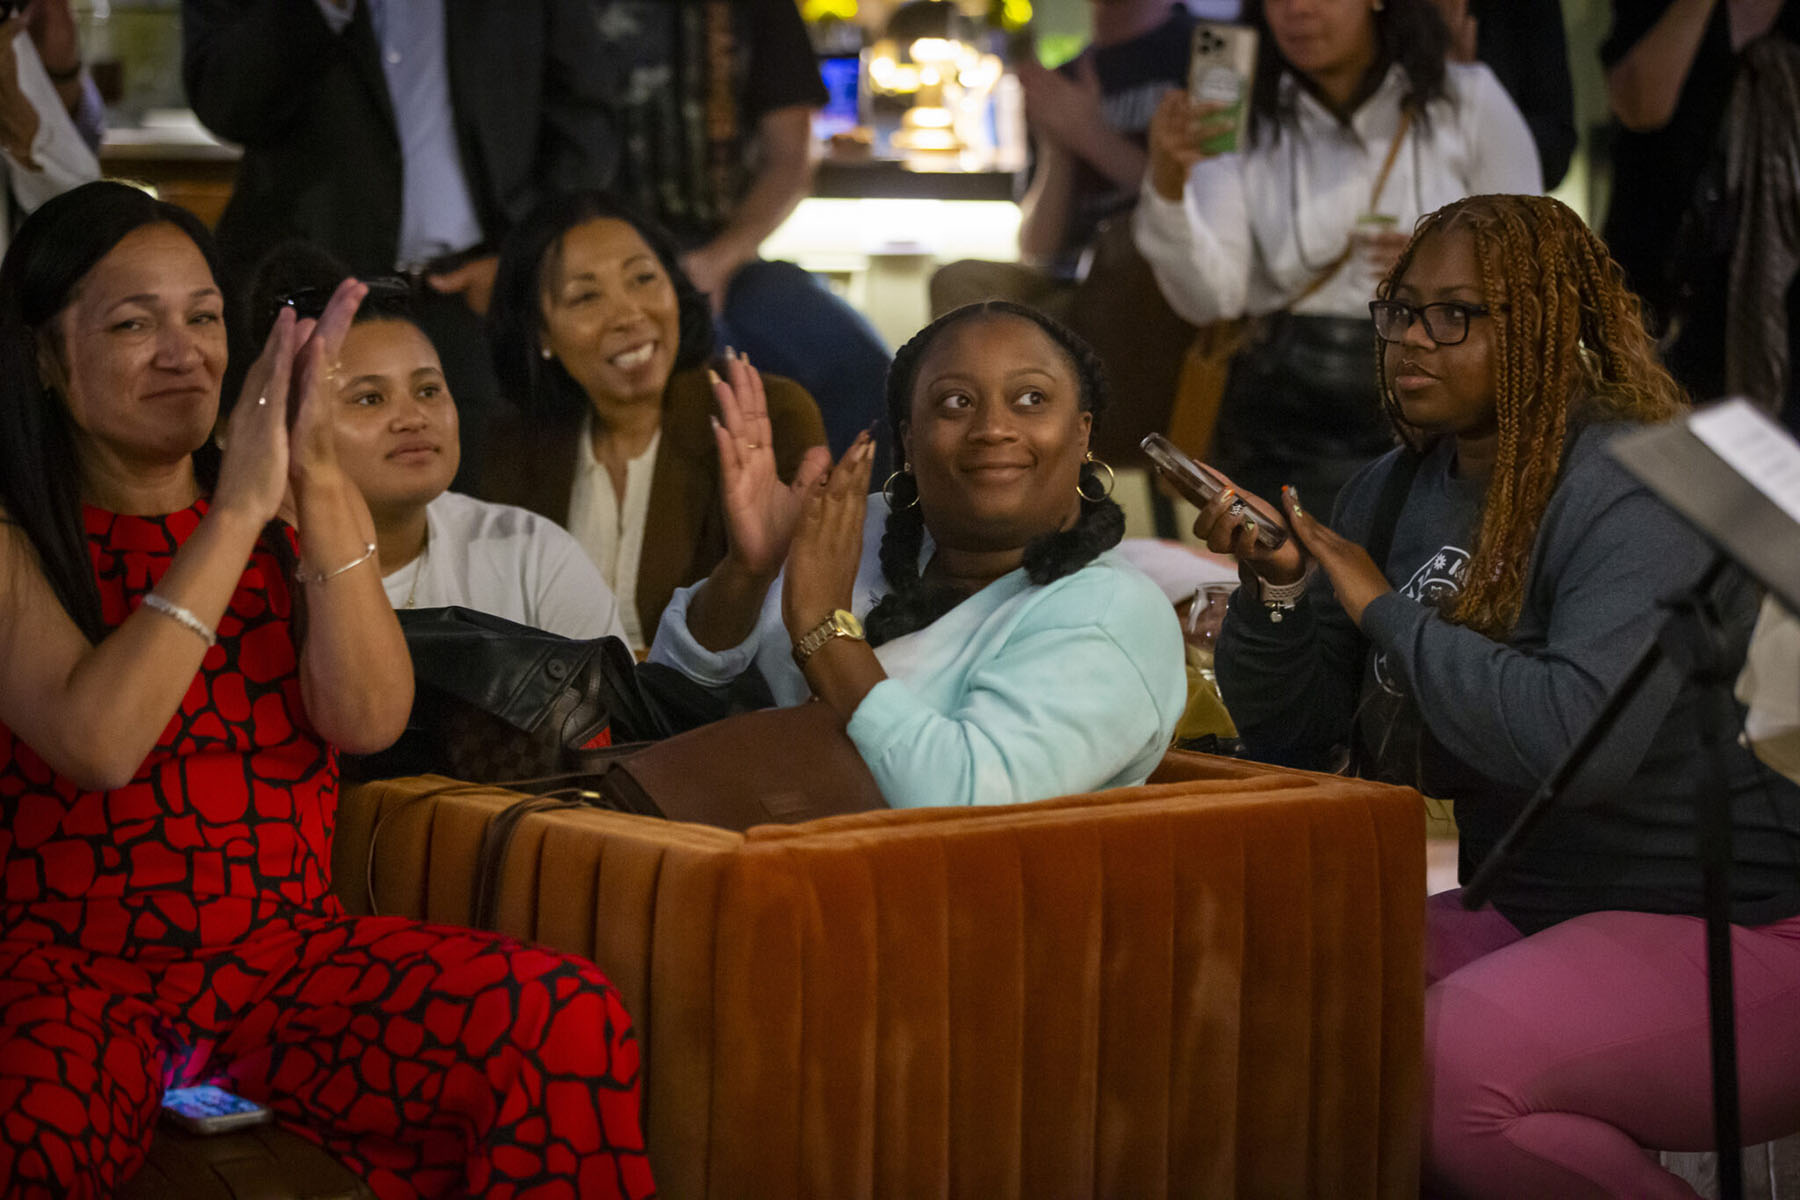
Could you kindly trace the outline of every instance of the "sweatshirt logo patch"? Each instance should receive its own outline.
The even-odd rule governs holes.
[[[1463,588],[1470,555],[1468,551],[1446,544],[1434,555],[1423,563],[1398,593],[1403,596],[1440,611],[1449,606]],[[1402,682],[1389,668],[1386,654],[1377,654],[1372,665],[1377,684],[1389,695],[1402,696],[1405,692]]]

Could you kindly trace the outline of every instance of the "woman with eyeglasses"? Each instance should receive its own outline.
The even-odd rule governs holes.
[[[1244,578],[1217,642],[1217,674],[1225,700],[1251,753],[1274,761],[1323,768],[1347,758],[1358,771],[1454,800],[1464,882],[1593,719],[1662,618],[1660,600],[1699,581],[1713,560],[1704,539],[1623,470],[1605,448],[1619,434],[1678,416],[1685,408],[1605,247],[1568,208],[1546,197],[1479,196],[1454,203],[1424,219],[1371,307],[1380,338],[1382,407],[1402,444],[1349,482],[1329,529],[1291,487],[1280,505],[1292,537],[1274,552],[1257,546],[1227,496],[1203,511],[1195,528],[1213,549],[1239,554]],[[1577,783],[1520,845],[1488,908],[1464,912],[1456,890],[1428,902],[1426,1184],[1432,1195],[1693,1196],[1643,1149],[1710,1149],[1708,1013],[1695,807],[1727,802],[1733,822],[1732,904],[1745,1142],[1800,1130],[1800,787],[1764,768],[1734,737],[1705,738],[1700,684],[1653,677]],[[1726,571],[1711,596],[1740,657],[1756,614],[1755,592],[1741,572]],[[1715,754],[1729,772],[1729,796],[1711,795]]]
[[[1341,485],[1362,465],[1391,446],[1374,387],[1374,352],[1366,305],[1414,223],[1424,214],[1467,194],[1541,192],[1540,166],[1528,126],[1488,66],[1445,62],[1448,34],[1432,0],[1245,0],[1243,20],[1259,32],[1260,55],[1244,117],[1234,118],[1218,100],[1196,102],[1181,90],[1166,94],[1150,128],[1151,161],[1134,218],[1134,235],[1172,309],[1198,326],[1238,318],[1255,319],[1231,365],[1208,459],[1245,486],[1265,494],[1295,482],[1324,513]]]

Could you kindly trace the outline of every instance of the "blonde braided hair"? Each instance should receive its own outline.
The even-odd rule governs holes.
[[[1473,235],[1482,291],[1494,322],[1494,398],[1498,448],[1464,588],[1444,617],[1496,639],[1510,635],[1523,605],[1526,573],[1538,528],[1561,469],[1571,426],[1609,418],[1660,423],[1686,408],[1686,396],[1658,360],[1642,320],[1641,307],[1601,240],[1564,204],[1543,196],[1487,195],[1462,199],[1422,218],[1406,248],[1377,291],[1385,299],[1405,273],[1424,238],[1461,228]],[[1379,374],[1382,409],[1401,437],[1414,451],[1422,450],[1426,435],[1406,422],[1383,369]]]

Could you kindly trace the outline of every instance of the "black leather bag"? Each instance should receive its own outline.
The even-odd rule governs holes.
[[[656,740],[681,727],[646,691],[632,650],[617,638],[569,639],[485,613],[454,606],[398,612],[413,663],[416,697],[407,730],[395,746],[378,754],[345,759],[346,776],[364,779],[435,773],[476,783],[598,773],[621,745]]]

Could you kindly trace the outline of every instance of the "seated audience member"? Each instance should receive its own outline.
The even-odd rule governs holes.
[[[402,731],[413,693],[406,647],[375,572],[369,512],[337,460],[330,369],[364,289],[346,280],[313,327],[282,314],[215,449],[212,440],[227,340],[210,235],[189,213],[120,184],[91,183],[45,203],[20,229],[0,273],[0,664],[0,1082],[0,1179],[23,1195],[110,1195],[144,1163],[164,1088],[215,1082],[265,1104],[359,1171],[377,1196],[514,1195],[545,1185],[571,1196],[597,1178],[621,1195],[653,1191],[638,1127],[638,1052],[616,993],[593,965],[492,935],[390,917],[348,918],[329,890],[339,751],[375,751]],[[298,530],[274,518],[291,491]]]
[[[1130,242],[1129,217],[1147,166],[1146,135],[1152,113],[1168,88],[1186,86],[1195,21],[1185,8],[1168,0],[1089,0],[1091,42],[1075,59],[1052,71],[1028,56],[1016,64],[1034,144],[1034,169],[1023,198],[1017,263],[967,260],[945,264],[929,282],[933,318],[968,303],[997,298],[1024,303],[1057,317],[1097,350],[1106,366],[1111,392],[1110,414],[1095,451],[1117,464],[1137,460],[1141,437],[1166,426],[1181,362],[1194,331],[1162,299],[1140,254]]]
[[[410,290],[398,282],[376,280],[358,311],[337,359],[338,394],[333,416],[339,461],[366,501],[373,517],[384,588],[395,609],[463,606],[572,638],[625,637],[615,598],[586,552],[560,525],[538,514],[448,491],[460,458],[458,412],[433,345],[415,321]],[[346,272],[324,252],[299,243],[277,252],[260,270],[250,305],[258,343],[284,305],[302,316],[314,316]]]
[[[644,648],[674,590],[705,577],[727,550],[718,465],[711,429],[714,405],[705,367],[714,345],[706,302],[686,278],[668,236],[606,195],[590,191],[554,200],[528,217],[505,245],[495,291],[491,325],[496,367],[514,411],[492,437],[482,492],[489,499],[524,507],[565,525],[601,569],[633,647]],[[805,391],[788,380],[770,378],[771,450],[784,479],[792,477],[808,449],[826,442],[819,412]]]
[[[818,403],[834,454],[841,454],[859,433],[880,419],[881,390],[890,355],[881,337],[865,318],[797,263],[760,258],[760,248],[812,190],[815,165],[811,117],[828,99],[808,33],[793,0],[585,0],[593,7],[601,41],[612,61],[623,61],[623,98],[618,113],[623,148],[615,190],[673,235],[680,249],[680,269],[710,301],[720,339],[771,371],[796,380]]]
[[[1364,463],[1392,446],[1373,384],[1373,341],[1366,305],[1418,217],[1462,195],[1540,190],[1537,153],[1521,114],[1485,65],[1446,62],[1446,31],[1432,0],[1247,0],[1245,18],[1260,31],[1260,62],[1237,150],[1209,155],[1198,147],[1233,129],[1232,117],[1171,91],[1151,124],[1151,165],[1134,219],[1137,243],[1174,310],[1196,324],[1246,316],[1264,319],[1233,364],[1220,406],[1211,460],[1254,492],[1294,483],[1326,512],[1338,488]],[[1364,213],[1388,219],[1387,233],[1361,222]]]
[[[790,487],[776,476],[762,387],[749,365],[737,360],[717,390],[725,419],[718,433],[731,535],[729,554],[702,584],[678,593],[664,615],[651,656],[712,687],[757,669],[779,703],[793,706],[815,695],[837,713],[891,806],[1015,803],[1143,781],[1162,757],[1186,700],[1181,638],[1173,609],[1156,586],[1117,554],[1124,516],[1110,497],[1109,470],[1088,455],[1089,434],[1106,401],[1104,375],[1090,350],[1044,315],[1007,302],[959,309],[931,324],[897,353],[888,386],[889,429],[904,461],[875,498],[866,494],[875,449],[866,434],[825,478],[823,462],[810,461]]]
[[[1658,362],[1637,305],[1601,242],[1563,205],[1543,197],[1487,196],[1460,200],[1424,220],[1372,306],[1381,338],[1383,407],[1403,443],[1348,484],[1329,530],[1291,489],[1282,498],[1293,541],[1270,553],[1218,502],[1196,524],[1212,548],[1238,553],[1245,574],[1220,636],[1216,664],[1225,699],[1252,755],[1321,766],[1347,748],[1362,771],[1455,800],[1464,881],[1597,714],[1663,616],[1659,601],[1699,580],[1713,558],[1707,543],[1605,452],[1617,434],[1682,413],[1681,391]],[[1553,807],[1518,850],[1489,907],[1468,913],[1453,890],[1428,903],[1426,1191],[1459,1196],[1692,1196],[1644,1150],[1711,1148],[1707,987],[1695,807],[1728,802],[1733,826],[1732,911],[1744,1140],[1754,1143],[1800,1130],[1800,787],[1761,767],[1731,733],[1707,746],[1701,684],[1657,677],[1600,750],[1581,789]],[[1731,570],[1713,594],[1740,655],[1757,610],[1753,586]],[[1710,797],[1715,757],[1730,773],[1729,797]],[[1390,547],[1379,563],[1364,546]]]

